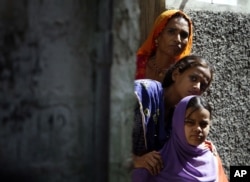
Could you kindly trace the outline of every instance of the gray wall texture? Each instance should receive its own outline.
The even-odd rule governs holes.
[[[215,77],[211,88],[206,96],[210,101],[214,109],[213,116],[213,126],[210,134],[210,138],[216,145],[219,153],[223,161],[227,174],[229,174],[229,169],[230,165],[250,165],[250,109],[250,27],[250,14],[245,14],[230,12],[195,11],[194,11],[186,11],[191,16],[195,26],[194,42],[193,53],[199,54],[205,57],[213,66],[215,70]]]

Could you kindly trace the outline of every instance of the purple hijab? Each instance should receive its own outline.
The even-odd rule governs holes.
[[[143,168],[134,169],[132,176],[133,182],[167,182],[165,181],[174,182],[190,182],[194,181],[205,182],[211,182],[216,181],[217,174],[217,170],[216,159],[210,149],[206,147],[202,144],[196,147],[192,146],[188,144],[185,136],[184,127],[185,114],[187,105],[189,101],[193,96],[187,96],[180,101],[177,105],[173,115],[172,134],[169,140],[165,144],[160,152],[162,156],[164,167],[160,174],[153,176],[145,169]]]

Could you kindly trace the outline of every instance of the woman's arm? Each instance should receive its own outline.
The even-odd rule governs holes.
[[[133,152],[133,158],[134,168],[145,168],[153,175],[154,175],[158,174],[163,167],[163,163],[159,152],[155,151],[147,152],[145,137],[145,131],[143,127],[143,122],[142,115],[139,102],[137,104],[135,110],[135,115],[133,131],[132,142],[133,148],[132,146]]]
[[[152,151],[140,156],[133,155],[133,158],[134,168],[143,168],[147,169],[150,173],[151,175],[155,175],[159,174],[163,167],[163,164],[161,156],[159,152],[155,151]]]

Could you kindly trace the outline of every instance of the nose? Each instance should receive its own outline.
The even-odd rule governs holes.
[[[200,133],[202,130],[199,124],[196,124],[194,127],[194,131],[198,133]]]
[[[179,33],[177,35],[176,33],[175,40],[176,42],[180,43],[181,41],[181,37]]]
[[[201,82],[200,84],[200,82],[196,82],[193,86],[193,91],[198,94],[200,93]]]

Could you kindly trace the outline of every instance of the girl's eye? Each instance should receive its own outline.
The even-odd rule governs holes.
[[[185,124],[189,125],[193,125],[195,122],[191,120],[185,120]]]
[[[200,123],[200,125],[201,128],[205,128],[209,125],[208,124],[207,122],[204,122]]]
[[[197,77],[192,75],[193,76],[190,76],[191,81],[197,81]]]

